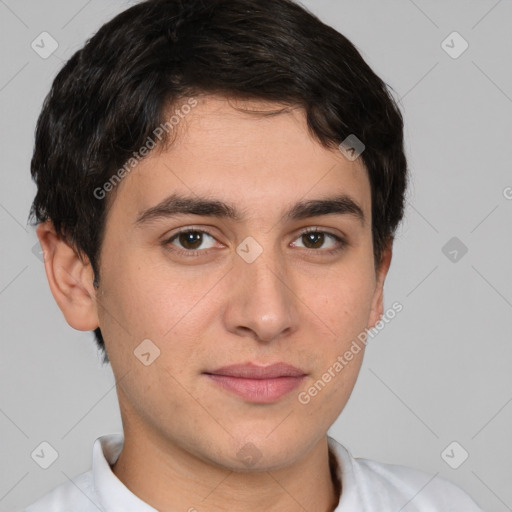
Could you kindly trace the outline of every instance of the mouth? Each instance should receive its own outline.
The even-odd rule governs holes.
[[[293,366],[283,363],[278,363],[268,366],[259,366],[252,363],[232,365],[203,373],[217,385],[231,393],[253,403],[272,403],[283,397],[301,384],[307,373]]]

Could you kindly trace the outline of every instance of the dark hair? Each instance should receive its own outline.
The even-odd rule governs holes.
[[[374,259],[377,267],[386,244],[392,242],[397,225],[403,217],[407,167],[403,146],[403,118],[386,85],[371,69],[348,39],[291,0],[146,0],[122,12],[107,23],[73,55],[58,74],[45,101],[37,124],[31,173],[38,187],[29,218],[36,217],[36,223],[51,219],[58,234],[74,247],[80,257],[87,256],[97,281],[99,277],[99,257],[109,201],[99,199],[93,191],[103,186],[144,144],[157,127],[166,121],[165,116],[178,102],[196,95],[217,93],[233,98],[266,100],[304,109],[310,133],[325,147],[337,147],[348,135],[354,135],[366,145],[361,157],[367,170],[371,187]],[[98,346],[108,362],[101,330],[94,330]]]

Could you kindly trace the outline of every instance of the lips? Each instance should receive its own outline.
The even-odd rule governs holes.
[[[278,363],[268,366],[259,366],[253,363],[248,363],[246,364],[241,364],[226,366],[210,372],[205,372],[209,374],[251,379],[270,379],[282,377],[298,377],[306,375],[306,372],[285,363]]]
[[[226,366],[209,372],[205,372],[206,376],[216,384],[227,391],[253,403],[268,403],[275,402],[298,386],[306,376],[306,372],[288,364],[280,362],[269,366],[259,366],[252,363]]]

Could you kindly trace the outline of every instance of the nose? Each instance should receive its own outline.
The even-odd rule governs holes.
[[[271,342],[290,335],[298,328],[298,298],[294,292],[293,278],[284,261],[270,249],[266,249],[254,261],[248,262],[242,257],[236,257],[233,269],[230,276],[230,291],[224,313],[224,320],[227,330],[243,337],[250,337],[261,342]]]

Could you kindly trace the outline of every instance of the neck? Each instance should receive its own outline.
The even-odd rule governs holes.
[[[113,472],[130,491],[154,508],[162,512],[188,511],[193,512],[206,509],[210,512],[218,512],[232,510],[235,503],[237,512],[254,512],[264,510],[268,512],[294,512],[298,510],[313,510],[324,512],[332,512],[337,506],[341,489],[336,474],[335,456],[329,451],[327,436],[321,439],[304,458],[287,467],[275,470],[252,472],[235,472],[223,467],[198,458],[169,441],[159,441],[156,435],[144,436],[139,432],[133,436],[125,428],[125,440],[122,452],[112,468]]]

